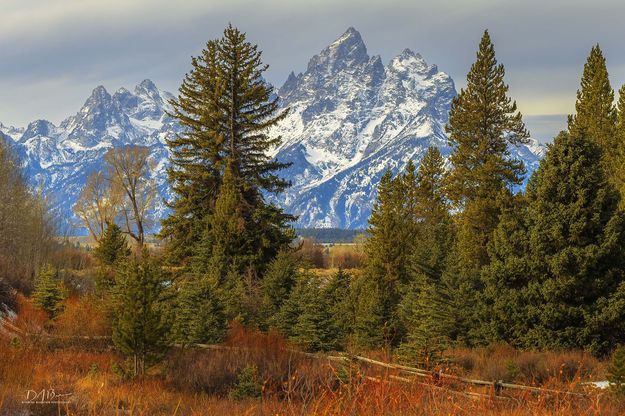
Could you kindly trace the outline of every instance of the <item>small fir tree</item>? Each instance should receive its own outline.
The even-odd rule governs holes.
[[[35,282],[35,288],[33,294],[33,299],[35,304],[46,312],[51,318],[55,318],[63,309],[63,301],[66,297],[66,290],[55,269],[50,264],[46,264],[42,268],[39,273]]]
[[[620,395],[625,395],[625,348],[623,345],[619,345],[614,351],[607,370],[608,376],[608,380],[610,383],[610,388],[616,393]]]
[[[166,320],[164,300],[166,279],[160,266],[151,259],[145,250],[142,260],[128,259],[121,264],[118,270],[117,281],[115,288],[113,314],[113,329],[112,338],[115,345],[121,352],[133,358],[133,371],[135,376],[145,374],[146,367],[161,356],[167,346],[167,339],[169,324]]]
[[[190,275],[178,282],[178,289],[175,312],[174,325],[172,331],[173,340],[184,345],[201,343],[206,344],[219,343],[225,335],[225,318],[217,294],[217,290],[209,280],[196,275]]]
[[[109,266],[113,266],[119,261],[129,256],[130,254],[130,249],[122,230],[115,223],[109,223],[106,228],[93,252],[95,257],[102,265]]]

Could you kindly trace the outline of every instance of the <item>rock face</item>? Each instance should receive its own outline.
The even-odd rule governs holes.
[[[283,143],[272,154],[279,160],[293,163],[282,174],[294,185],[282,195],[269,197],[289,212],[299,215],[298,226],[360,228],[366,226],[380,178],[387,169],[402,170],[410,159],[418,163],[429,146],[437,146],[445,157],[451,152],[444,131],[452,98],[456,95],[453,79],[433,65],[429,64],[418,54],[406,49],[385,66],[379,56],[370,57],[360,34],[350,27],[342,36],[311,59],[305,72],[296,75],[292,72],[278,92],[282,108],[290,108],[289,116],[270,132],[283,137]],[[13,142],[16,150],[24,159],[27,172],[35,185],[43,186],[65,218],[71,218],[71,210],[89,173],[103,168],[103,155],[111,147],[133,144],[148,146],[157,162],[157,168],[153,173],[160,195],[155,215],[161,217],[167,214],[163,200],[172,198],[166,180],[168,153],[164,140],[180,132],[180,127],[166,114],[172,94],[161,91],[148,79],[131,91],[121,88],[111,96],[102,85],[96,88],[77,114],[69,117],[58,126],[44,120],[37,120],[24,129],[0,125],[0,137]],[[512,157],[523,159],[531,174],[546,149],[535,141],[529,145],[511,149]]]

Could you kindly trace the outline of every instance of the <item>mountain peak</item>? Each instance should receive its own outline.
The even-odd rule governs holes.
[[[137,91],[158,91],[157,87],[156,86],[153,81],[149,79],[145,79],[134,89]]]
[[[367,62],[369,58],[365,44],[359,32],[351,26],[338,38],[311,59],[308,65],[308,71],[324,70],[334,73],[348,67],[363,64]]]

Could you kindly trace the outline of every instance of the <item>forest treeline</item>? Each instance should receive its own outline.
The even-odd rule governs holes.
[[[119,349],[133,358],[132,372],[141,373],[172,344],[218,343],[230,321],[265,330],[276,329],[308,351],[389,349],[407,363],[434,367],[450,345],[478,346],[501,341],[523,349],[584,349],[603,356],[625,340],[625,219],[621,194],[625,189],[625,88],[621,89],[617,106],[601,48],[594,46],[585,64],[575,112],[569,119],[567,130],[558,134],[521,194],[513,191],[527,179],[524,165],[510,155],[510,147],[527,142],[529,135],[514,101],[509,97],[503,65],[497,62],[490,36],[485,31],[465,86],[453,100],[447,130],[452,151],[448,167],[436,147],[426,150],[417,169],[413,163],[394,176],[389,170],[381,179],[365,242],[365,263],[361,270],[339,270],[329,276],[316,274],[294,240],[293,217],[265,199],[267,194],[278,194],[289,185],[279,173],[290,165],[267,155],[282,139],[268,135],[269,129],[285,117],[271,86],[265,82],[261,51],[237,29],[229,25],[221,38],[210,41],[193,63],[171,105],[183,132],[167,142],[171,156],[168,178],[175,197],[169,204],[171,215],[162,222],[163,252],[154,252],[144,241],[145,208],[150,204],[149,160],[141,149],[126,148],[106,157],[111,170],[104,177],[92,176],[76,208],[98,243],[93,253],[98,262],[96,293],[109,307],[113,340]],[[35,299],[53,317],[64,295],[50,268],[43,267],[35,291]],[[109,208],[115,194],[122,202]]]

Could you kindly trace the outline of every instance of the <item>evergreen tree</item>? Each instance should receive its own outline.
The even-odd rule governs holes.
[[[620,395],[625,394],[625,346],[619,345],[613,353],[608,369],[608,379],[611,385],[610,386],[613,391]]]
[[[409,287],[400,304],[399,313],[406,328],[406,336],[400,345],[397,352],[402,360],[410,364],[428,368],[432,368],[439,364],[443,357],[443,353],[449,345],[449,337],[452,322],[448,310],[447,296],[442,289],[442,285],[424,277],[423,281],[414,283]]]
[[[35,282],[35,286],[33,294],[34,303],[46,312],[51,318],[55,318],[63,309],[62,301],[66,298],[66,292],[63,284],[58,277],[58,274],[50,264],[46,264],[42,268],[39,273]]]
[[[588,138],[598,144],[602,151],[609,178],[615,166],[612,158],[618,145],[616,130],[617,120],[617,113],[614,103],[614,93],[609,80],[605,59],[598,44],[592,48],[584,68],[581,81],[581,88],[577,91],[576,112],[574,116],[569,117],[569,130],[578,129],[583,129]]]
[[[467,84],[453,100],[447,129],[450,145],[454,148],[450,160],[452,168],[446,180],[447,195],[459,213],[457,217],[457,237],[454,252],[456,257],[454,275],[447,279],[456,286],[451,292],[465,297],[456,300],[456,304],[463,305],[462,319],[470,319],[478,309],[478,295],[481,288],[479,276],[480,269],[488,263],[487,247],[493,231],[497,225],[501,207],[511,195],[511,188],[521,183],[525,171],[522,161],[511,158],[508,146],[526,143],[529,136],[515,103],[507,96],[508,88],[504,81],[504,67],[496,62],[495,51],[489,35],[486,30],[480,42],[476,60],[467,76]],[[470,341],[469,334],[458,334]]]
[[[113,341],[116,347],[122,352],[133,357],[134,367],[134,375],[143,375],[148,364],[159,357],[163,352],[167,344],[168,323],[165,318],[163,299],[165,294],[165,277],[161,268],[149,258],[146,250],[141,261],[134,259],[129,259],[120,264],[116,281],[113,312]]]
[[[404,176],[393,178],[391,172],[387,171],[381,179],[378,189],[378,196],[369,219],[369,238],[366,244],[367,262],[363,277],[367,281],[360,286],[370,288],[372,292],[363,291],[358,294],[367,298],[358,302],[357,314],[356,337],[361,345],[366,347],[381,346],[384,341],[396,343],[401,336],[401,330],[397,316],[397,307],[401,294],[402,286],[409,281],[408,260],[411,247],[410,242],[414,236],[414,217],[406,208],[410,204],[405,197],[410,191]],[[377,295],[376,299],[369,298]],[[365,328],[369,324],[374,326]]]
[[[444,182],[445,176],[444,161],[438,149],[430,146],[421,162],[415,181],[414,211],[416,216],[415,233],[409,264],[412,275],[425,273],[439,281],[443,272],[448,254],[451,250],[454,239],[454,231],[449,211],[449,207],[444,194]]]
[[[488,294],[493,301],[493,321],[496,335],[516,345],[532,348],[586,348],[597,354],[604,354],[621,335],[614,333],[615,329],[622,328],[622,315],[614,316],[621,286],[625,278],[625,218],[617,209],[619,195],[607,179],[601,163],[601,148],[587,135],[586,130],[573,128],[572,132],[563,132],[556,139],[528,185],[526,215],[504,217],[498,229],[491,252],[494,261],[484,274]]]
[[[505,71],[503,65],[497,64],[494,47],[486,30],[479,45],[476,61],[467,76],[467,87],[462,89],[452,102],[447,130],[450,144],[455,148],[450,158],[452,169],[447,179],[447,194],[456,207],[464,210],[459,221],[468,232],[465,238],[471,239],[466,245],[474,247],[473,254],[478,267],[486,262],[486,243],[497,222],[499,207],[494,203],[500,193],[512,185],[520,184],[525,171],[522,162],[511,158],[507,146],[526,143],[529,135],[514,102],[507,96],[508,88],[503,79]]]
[[[277,256],[269,265],[262,282],[262,315],[267,327],[276,327],[276,316],[284,303],[288,298],[292,289],[296,283],[298,278],[298,262],[291,251],[283,250]]]
[[[217,290],[208,279],[202,278],[196,275],[190,275],[185,279],[181,279],[175,310],[175,320],[172,332],[172,339],[181,344],[195,344],[199,343],[206,344],[219,343],[225,335],[225,318],[217,294]]]
[[[327,351],[337,348],[337,339],[334,330],[332,317],[328,302],[324,292],[319,286],[318,279],[312,276],[306,281],[302,281],[298,298],[299,305],[298,306],[299,311],[295,325],[293,329],[294,334],[292,338],[296,343],[308,351]]]
[[[334,340],[333,344],[335,348],[346,348],[348,339],[354,324],[355,315],[353,301],[351,297],[351,284],[352,276],[340,268],[330,279],[323,289],[323,295],[326,300],[327,308],[330,313],[331,319],[331,330]]]
[[[130,249],[126,240],[120,228],[115,223],[109,223],[101,237],[94,251],[94,257],[99,260],[102,265],[113,266],[118,261],[130,255]]]
[[[615,151],[615,175],[617,187],[621,194],[621,209],[625,209],[625,84],[619,89],[619,99],[617,107],[618,114],[617,133],[617,145]]]
[[[537,274],[529,254],[530,247],[527,198],[523,195],[518,193],[502,211],[499,224],[495,230],[488,248],[489,252],[490,263],[482,269],[481,277],[484,284],[484,290],[482,298],[484,308],[480,311],[482,315],[480,320],[485,340],[490,343],[499,342],[507,342],[517,347],[523,347],[523,341],[529,328],[536,324],[532,322],[530,312],[528,287]]]
[[[286,224],[294,218],[264,200],[264,192],[276,193],[281,191],[289,184],[275,174],[288,165],[273,160],[266,152],[280,143],[280,137],[269,137],[266,132],[285,116],[286,112],[278,113],[278,98],[272,96],[274,89],[263,80],[262,74],[268,67],[261,62],[261,53],[256,46],[246,41],[245,34],[228,25],[222,38],[209,41],[200,56],[192,59],[192,68],[181,85],[178,98],[171,101],[174,110],[172,115],[182,125],[184,132],[168,142],[172,157],[168,177],[176,197],[171,205],[172,215],[163,222],[162,236],[168,238],[170,258],[179,261],[190,257],[203,232],[202,227],[207,224],[206,217],[213,212],[228,160],[234,179],[238,184],[248,238],[255,237],[249,243],[259,261],[254,266],[261,269],[292,239],[292,231]]]

